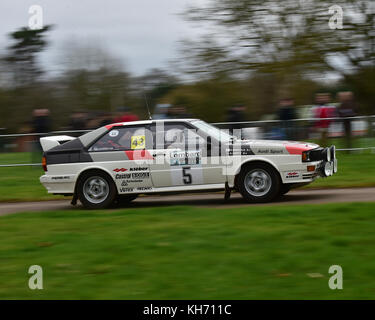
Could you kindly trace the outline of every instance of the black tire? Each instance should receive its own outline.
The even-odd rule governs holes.
[[[112,205],[117,195],[117,189],[115,184],[110,176],[106,173],[100,170],[90,170],[90,171],[83,173],[80,177],[77,184],[77,189],[76,189],[78,197],[83,206],[88,209],[103,209],[108,207]],[[95,192],[89,186],[92,181],[95,189],[95,185],[98,185],[98,188],[103,188],[102,196],[97,199],[90,198],[89,194]],[[101,182],[96,184],[95,181]],[[99,194],[100,189],[97,193]]]
[[[264,163],[257,163],[251,164],[251,163],[246,165],[242,168],[237,180],[237,187],[244,199],[248,202],[254,203],[259,202],[269,202],[275,199],[279,195],[281,184],[281,180],[279,174],[271,165]]]
[[[136,199],[138,196],[138,194],[132,194],[124,195],[122,194],[117,196],[115,201],[117,205],[121,205],[119,206],[125,205]]]
[[[280,191],[280,196],[282,196],[288,193],[292,188],[292,184],[281,184]]]

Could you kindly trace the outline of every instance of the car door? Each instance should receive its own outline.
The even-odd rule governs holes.
[[[200,146],[201,152],[202,164],[203,180],[205,185],[216,184],[224,184],[226,180],[226,165],[223,148],[220,139],[216,139],[216,136],[212,136],[209,131],[206,131],[201,129],[195,128],[194,132],[202,139],[203,143],[200,143],[201,147]],[[194,122],[192,125],[194,126]]]
[[[158,122],[152,126],[152,130],[155,142],[153,155],[155,160],[151,166],[151,172],[153,183],[155,187],[164,187],[198,185],[224,184],[226,180],[225,171],[225,164],[222,163],[218,150],[212,150],[216,146],[208,136],[198,130],[188,122]]]
[[[130,125],[128,126],[114,127],[97,141],[89,148],[89,152],[94,162],[94,166],[104,168],[111,173],[120,194],[131,193],[139,193],[148,191],[152,189],[152,183],[150,171],[150,165],[153,161],[153,156],[149,153],[152,148],[152,135],[148,127],[144,125]]]
[[[201,151],[197,144],[188,145],[186,140],[187,130],[192,129],[187,123],[181,122],[155,122],[152,127],[152,131],[154,139],[154,149],[152,153],[154,161],[150,166],[153,185],[158,188],[165,187],[199,185],[204,184],[201,157]]]

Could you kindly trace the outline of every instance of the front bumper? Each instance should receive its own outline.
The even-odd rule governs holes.
[[[331,176],[336,173],[337,173],[338,169],[338,163],[336,158],[330,161],[323,161],[318,169],[319,175],[322,177],[327,177]]]
[[[299,164],[289,165],[287,169],[282,167],[281,173],[282,183],[286,184],[293,183],[309,183],[320,177],[328,177],[334,175],[338,170],[338,163],[337,159],[334,159],[330,161],[324,161],[324,160],[313,162]],[[316,167],[313,171],[308,170],[308,167]]]

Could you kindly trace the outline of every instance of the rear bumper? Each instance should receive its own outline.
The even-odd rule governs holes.
[[[75,184],[76,180],[76,175],[44,175],[40,177],[40,181],[45,188],[47,189],[48,193],[65,194],[69,194],[74,193]]]

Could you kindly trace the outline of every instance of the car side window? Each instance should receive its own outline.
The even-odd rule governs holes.
[[[104,151],[127,150],[133,150],[148,149],[152,147],[152,134],[146,127],[142,126],[126,126],[122,127],[114,127],[90,147],[89,151]]]
[[[164,123],[163,129],[161,132],[159,127],[154,125],[153,126],[154,141],[164,141],[164,149],[184,148],[187,144],[191,147],[204,143],[204,139],[196,133],[194,129],[185,125],[182,123]],[[155,148],[162,148],[160,146]]]
[[[167,149],[173,147],[173,145],[177,146],[182,145],[184,144],[185,132],[187,129],[185,126],[181,125],[165,125],[164,135],[165,141],[165,146]]]

